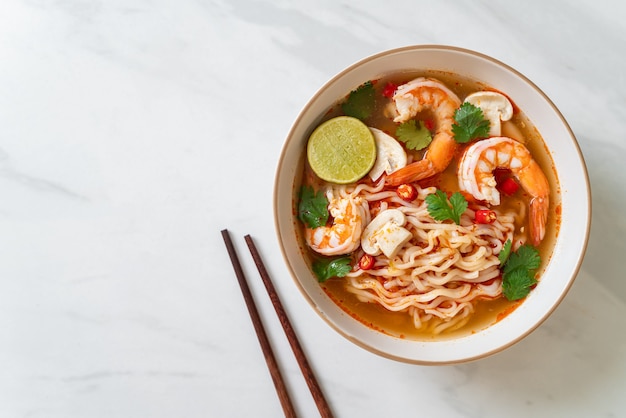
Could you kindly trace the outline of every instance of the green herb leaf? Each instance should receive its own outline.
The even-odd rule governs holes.
[[[534,270],[538,268],[541,262],[541,260],[537,249],[529,244],[525,244],[519,248],[516,252],[512,253],[509,258],[504,267],[504,273],[510,272],[518,268],[524,268],[528,270]]]
[[[479,107],[475,106],[468,102],[464,102],[455,112],[454,117],[456,123],[452,125],[452,129],[456,142],[461,143],[466,143],[475,138],[487,137],[489,133],[490,125],[489,121],[485,119],[482,111]]]
[[[351,258],[347,256],[329,259],[319,259],[314,262],[312,266],[314,272],[317,277],[319,282],[323,282],[333,277],[344,277],[351,269]]]
[[[342,109],[345,115],[354,117],[363,120],[369,117],[373,113],[375,105],[375,90],[371,81],[368,81],[360,86],[349,94],[347,100],[342,105]]]
[[[502,286],[505,297],[510,300],[517,300],[526,297],[530,291],[530,288],[538,282],[534,278],[536,269],[541,265],[541,259],[538,250],[532,246],[527,244],[522,246],[515,252],[511,253],[502,268],[503,274]]]
[[[322,191],[315,192],[313,188],[309,186],[302,186],[300,190],[300,200],[298,208],[298,218],[310,228],[316,228],[325,225],[329,218],[328,207],[329,202]]]
[[[396,133],[398,140],[404,142],[407,149],[416,150],[420,150],[426,148],[431,143],[432,139],[431,133],[425,126],[423,121],[419,121],[419,126],[415,120],[410,120],[398,126]]]
[[[504,265],[507,261],[511,252],[512,244],[511,240],[509,239],[504,244],[502,249],[498,255],[498,258],[500,262],[500,265]]]
[[[456,192],[451,195],[450,199],[449,199],[452,206],[453,216],[452,218],[457,225],[461,224],[460,223],[460,216],[464,213],[468,206],[468,204],[464,196],[460,192]]]
[[[503,280],[502,287],[503,293],[508,300],[517,300],[526,297],[529,293],[532,286],[537,283],[532,273],[528,270],[521,268],[517,268],[508,273],[503,276]]]
[[[438,190],[433,194],[428,195],[425,200],[426,202],[428,211],[431,217],[438,221],[453,220],[458,226],[460,223],[460,217],[465,211],[468,205],[466,200],[460,192],[453,193],[448,201],[445,192]]]

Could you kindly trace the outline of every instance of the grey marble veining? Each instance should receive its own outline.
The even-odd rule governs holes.
[[[624,275],[626,189],[622,167],[625,158],[626,78],[626,6],[617,1],[529,2],[398,1],[393,7],[378,1],[166,1],[8,0],[0,3],[0,388],[0,417],[275,417],[282,413],[218,231],[230,229],[250,277],[256,277],[253,262],[245,256],[244,233],[254,236],[337,417],[417,416],[466,417],[581,416],[618,417],[626,411],[622,388],[626,383],[626,283]],[[289,277],[275,239],[271,201],[275,166],[287,131],[302,106],[327,79],[359,59],[384,50],[414,44],[446,44],[477,50],[515,67],[546,92],[563,113],[577,137],[588,166],[593,196],[593,222],[587,255],[578,278],[566,299],[543,325],[520,343],[494,356],[468,364],[440,367],[411,366],[380,358],[343,339],[312,312]],[[260,282],[250,283],[300,413],[307,418],[318,414]]]

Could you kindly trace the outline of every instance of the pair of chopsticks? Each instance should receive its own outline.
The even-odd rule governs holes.
[[[333,418],[332,413],[305,355],[283,307],[269,275],[266,270],[258,251],[250,235],[244,237],[281,324],[306,382],[313,397],[321,416],[325,418]],[[276,360],[241,266],[237,254],[230,237],[229,231],[225,229],[221,232],[241,289],[247,307],[280,401],[286,417],[293,417],[297,416]]]

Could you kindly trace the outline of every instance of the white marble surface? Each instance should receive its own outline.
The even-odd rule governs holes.
[[[3,0],[0,4],[0,417],[276,417],[282,414],[220,235],[224,227],[231,231],[299,412],[307,418],[318,414],[243,242],[243,236],[250,233],[257,243],[336,416],[524,417],[528,416],[613,417],[626,415],[626,281],[624,270],[626,188],[624,182],[626,99],[626,7],[622,1],[438,2],[399,1],[392,9],[386,2],[202,0]],[[348,342],[330,328],[306,305],[284,266],[274,232],[272,212],[273,177],[279,152],[292,121],[308,99],[330,76],[359,59],[389,48],[425,43],[448,44],[481,51],[517,68],[547,93],[569,121],[587,160],[593,193],[593,226],[587,255],[575,285],[553,316],[524,341],[493,357],[464,365],[433,367],[407,365],[378,357]]]

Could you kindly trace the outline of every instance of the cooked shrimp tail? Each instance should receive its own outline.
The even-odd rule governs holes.
[[[385,181],[387,185],[395,186],[420,180],[434,175],[439,172],[433,164],[431,160],[425,158],[410,164],[398,170],[387,176]]]
[[[543,198],[538,197],[532,199],[530,205],[530,214],[529,225],[532,244],[536,246],[543,240],[546,230],[545,226],[547,222],[549,204],[547,197]]]
[[[547,179],[539,166],[535,161],[531,159],[526,167],[518,171],[517,177],[521,185],[531,196],[529,225],[532,244],[536,246],[543,240],[546,231],[545,226],[547,222],[549,205],[549,185]]]

